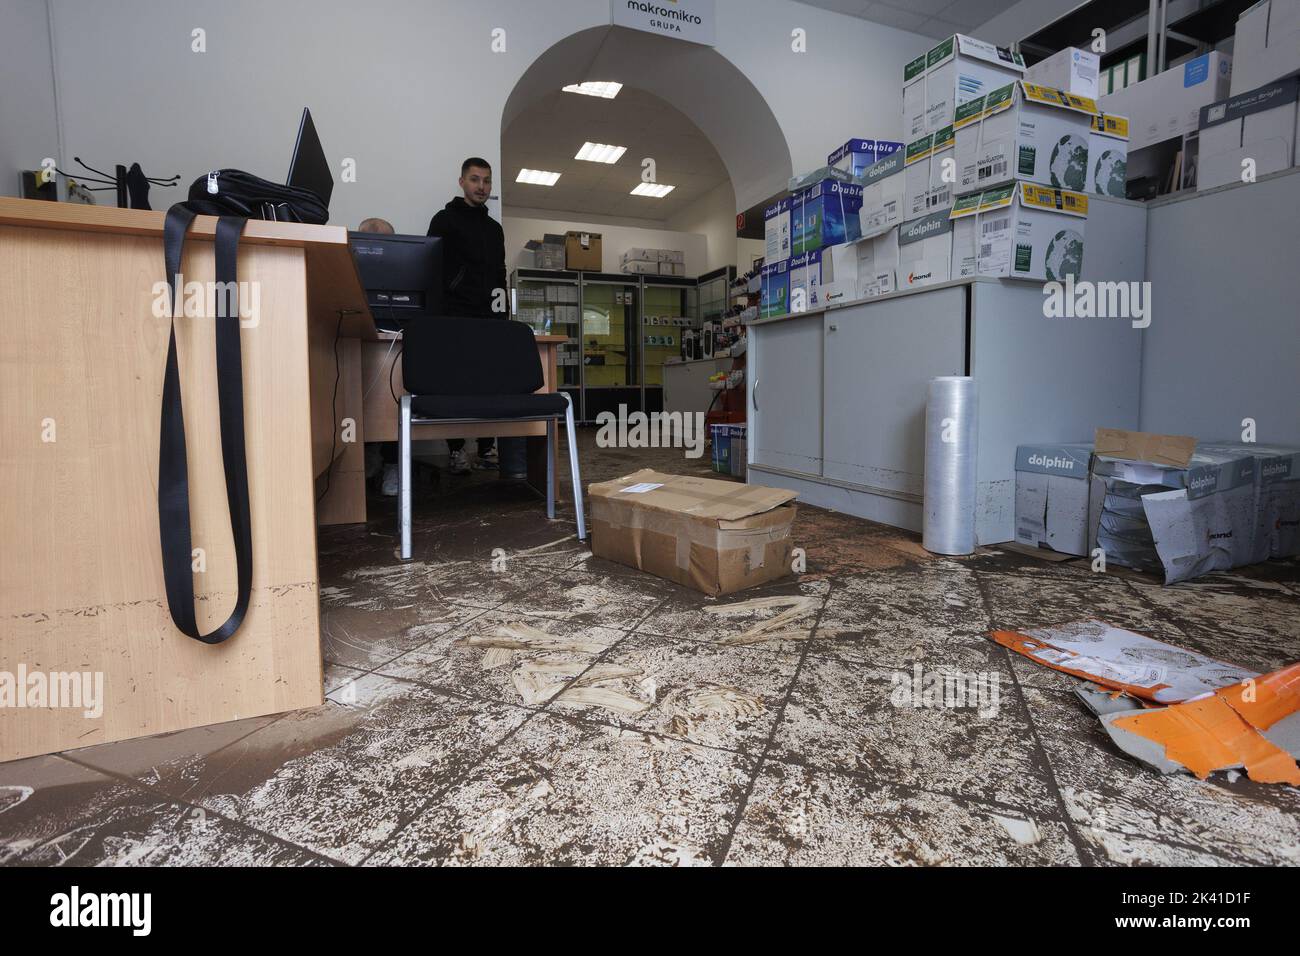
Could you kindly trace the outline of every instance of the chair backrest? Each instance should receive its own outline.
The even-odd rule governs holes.
[[[403,331],[402,371],[405,388],[414,395],[509,395],[535,393],[545,385],[543,371],[533,328],[520,322],[493,318],[455,318],[441,317],[412,321]]]

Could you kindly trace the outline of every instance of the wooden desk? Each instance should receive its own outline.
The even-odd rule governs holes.
[[[361,340],[376,337],[343,228],[249,221],[239,248],[239,280],[259,284],[259,322],[241,332],[253,548],[253,590],[247,617],[236,636],[216,647],[195,642],[174,629],[165,602],[156,500],[161,396],[169,320],[154,315],[155,283],[165,282],[162,246],[164,213],[0,198],[0,600],[0,675],[62,672],[103,675],[103,712],[87,718],[81,708],[0,707],[0,761],[315,705],[322,696],[313,478],[329,463],[333,424],[327,414],[334,382],[333,347],[337,331],[345,363],[359,357]],[[225,618],[233,605],[236,575],[219,442],[212,322],[182,318],[177,325],[195,547],[203,549],[203,571],[194,575],[198,623],[205,632]],[[187,282],[214,280],[214,217],[196,219],[181,267]]]

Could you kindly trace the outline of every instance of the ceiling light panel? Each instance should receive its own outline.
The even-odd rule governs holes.
[[[610,99],[615,98],[622,87],[620,83],[609,81],[588,81],[583,83],[564,86],[561,91]]]
[[[676,187],[676,186],[656,183],[640,183],[631,191],[630,195],[645,196],[656,198],[663,198]]]
[[[521,168],[515,182],[552,187],[560,177],[561,173]]]
[[[609,164],[616,163],[626,152],[627,147],[586,142],[574,157],[579,160]]]

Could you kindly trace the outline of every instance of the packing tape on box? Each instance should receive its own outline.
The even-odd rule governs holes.
[[[725,529],[706,525],[698,521],[692,521],[687,514],[656,511],[615,505],[605,499],[593,498],[592,503],[593,520],[600,520],[613,530],[645,530],[671,537],[675,540],[675,566],[682,570],[689,570],[692,543],[720,552],[742,550],[749,551],[749,566],[754,569],[764,565],[766,545],[786,537],[793,520],[763,527]],[[616,515],[611,512],[626,512]]]

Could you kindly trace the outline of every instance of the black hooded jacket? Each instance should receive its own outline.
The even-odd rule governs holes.
[[[508,318],[508,312],[493,312],[494,289],[507,289],[503,228],[488,213],[486,205],[472,206],[462,197],[456,197],[431,219],[428,235],[441,237],[443,241],[443,269],[444,309],[449,316]]]

